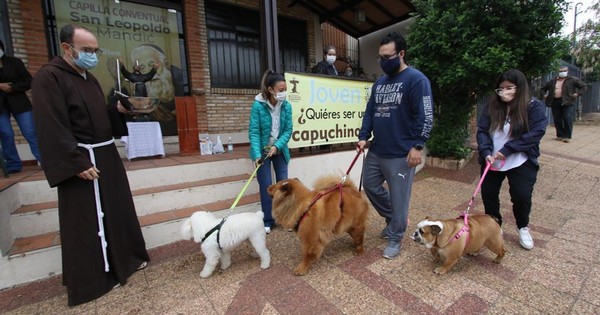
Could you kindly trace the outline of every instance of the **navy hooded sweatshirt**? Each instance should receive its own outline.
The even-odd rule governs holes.
[[[411,148],[418,144],[423,145],[429,137],[433,124],[433,99],[429,80],[424,74],[412,67],[408,67],[402,71],[391,76],[385,75],[379,78],[372,87],[370,98],[367,105],[359,134],[359,140],[368,140],[372,135],[373,137],[369,150],[382,158],[399,158],[406,157]]]

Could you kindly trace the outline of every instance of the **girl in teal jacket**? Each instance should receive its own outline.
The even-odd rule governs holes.
[[[261,92],[255,98],[251,110],[249,125],[250,158],[257,163],[262,158],[270,154],[269,158],[265,159],[262,166],[257,170],[257,179],[259,183],[262,209],[264,216],[263,220],[266,232],[270,233],[271,227],[275,224],[272,215],[272,201],[267,191],[268,187],[272,184],[271,165],[275,172],[276,181],[288,179],[288,164],[290,160],[290,153],[288,145],[293,129],[291,104],[286,99],[286,93],[287,87],[285,79],[282,74],[267,70],[263,76],[261,83]]]

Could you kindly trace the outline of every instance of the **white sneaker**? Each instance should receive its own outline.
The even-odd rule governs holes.
[[[266,234],[270,234],[271,230],[271,228],[269,227],[265,227],[265,230]]]
[[[529,228],[528,227],[524,227],[520,229],[519,230],[519,242],[521,246],[525,249],[530,250],[534,247],[534,243],[532,238],[529,232]]]

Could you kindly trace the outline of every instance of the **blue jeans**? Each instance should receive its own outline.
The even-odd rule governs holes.
[[[263,219],[265,227],[270,227],[274,224],[274,220],[272,216],[272,199],[269,195],[267,189],[272,183],[271,165],[275,172],[276,182],[288,178],[288,166],[283,155],[284,154],[277,154],[265,160],[258,170],[257,173],[257,179],[259,184],[260,190],[261,207],[265,217]]]
[[[6,166],[9,171],[21,171],[22,167],[22,162],[18,153],[14,140],[14,132],[11,125],[10,118],[11,113],[5,108],[0,115],[0,142],[2,146],[4,159],[6,160]],[[35,128],[32,111],[25,112],[13,115],[24,137],[28,142],[32,153],[37,160],[41,163],[41,158],[38,147]]]

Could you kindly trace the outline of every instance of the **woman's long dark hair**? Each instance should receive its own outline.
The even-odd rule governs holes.
[[[261,93],[263,97],[265,100],[269,100],[271,94],[268,90],[268,87],[273,87],[279,82],[284,81],[285,83],[285,79],[284,77],[281,73],[277,73],[270,69],[269,69],[265,71],[261,80]]]
[[[490,100],[488,112],[491,122],[489,131],[492,133],[497,130],[502,130],[507,118],[507,111],[510,121],[510,126],[509,135],[512,137],[518,137],[524,132],[529,130],[528,121],[528,105],[531,99],[528,82],[524,74],[520,71],[516,69],[510,69],[503,73],[498,79],[494,88],[498,88],[503,81],[508,81],[516,85],[515,97],[510,103],[506,103],[501,100],[500,96],[494,93]]]

